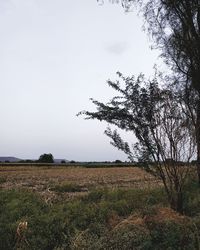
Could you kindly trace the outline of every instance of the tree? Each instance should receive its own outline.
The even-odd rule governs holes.
[[[200,0],[149,0],[145,1],[139,0],[122,0],[120,1],[111,1],[117,3],[121,2],[122,6],[127,12],[135,4],[139,5],[143,12],[148,25],[147,26],[149,34],[151,34],[155,42],[155,47],[160,49],[162,52],[161,56],[163,57],[167,65],[171,68],[176,88],[180,87],[185,89],[185,94],[188,95],[185,100],[189,100],[191,91],[195,92],[197,102],[196,103],[195,110],[193,110],[194,115],[192,120],[196,130],[195,134],[197,146],[197,168],[199,183],[200,185]]]
[[[38,162],[43,163],[54,163],[54,159],[52,154],[50,153],[48,154],[42,154],[39,158]]]
[[[123,163],[122,162],[121,160],[115,160],[114,163],[119,164]]]
[[[178,1],[170,0],[162,1],[154,0],[146,6],[145,14],[149,24],[149,29],[153,35],[163,52],[162,55],[168,65],[172,68],[174,75],[178,80],[176,85],[184,85],[186,93],[191,86],[196,92],[197,98],[198,100],[195,107],[196,115],[195,119],[193,120],[196,131],[197,155],[197,168],[199,183],[200,185],[200,97],[199,99],[200,93],[200,0],[192,0],[188,1],[186,0]],[[156,5],[157,3],[157,8],[153,10],[152,7]]]
[[[92,99],[92,101],[96,106],[97,112],[83,111],[79,113],[87,116],[86,119],[96,119],[107,122],[114,125],[123,130],[131,132],[136,136],[137,142],[132,147],[122,139],[117,130],[112,131],[109,126],[105,132],[111,139],[111,144],[126,153],[131,161],[137,160],[143,163],[146,170],[162,180],[169,202],[172,208],[182,213],[183,203],[184,186],[189,167],[189,163],[194,155],[196,149],[194,141],[194,130],[191,126],[191,121],[188,117],[187,112],[187,107],[180,97],[180,91],[178,99],[175,92],[168,89],[159,87],[156,75],[152,81],[145,80],[144,76],[140,75],[136,80],[134,77],[125,77],[119,72],[119,80],[115,82],[108,81],[109,86],[118,91],[119,95],[112,98],[110,102],[106,104]],[[181,166],[184,162],[184,167]]]

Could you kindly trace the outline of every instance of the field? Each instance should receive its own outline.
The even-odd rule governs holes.
[[[123,167],[101,168],[94,168],[74,167],[66,166],[68,167],[56,166],[48,167],[42,166],[2,166],[0,168],[1,188],[6,189],[17,189],[24,188],[38,193],[48,201],[52,201],[57,198],[60,193],[53,190],[60,185],[60,187],[67,186],[77,187],[77,190],[71,190],[68,188],[65,193],[65,198],[69,198],[73,196],[82,195],[86,194],[90,190],[96,188],[148,188],[156,185],[159,183],[154,178],[141,169],[134,167]]]
[[[185,203],[184,207],[185,215],[181,215],[170,209],[161,183],[141,169],[136,167],[113,167],[108,168],[102,167],[92,168],[68,166],[7,166],[0,166],[0,250],[22,249],[61,250],[81,250],[85,249],[108,250],[133,250],[186,249],[200,249],[200,211],[199,207],[200,201],[200,194],[195,182],[189,185],[189,199],[185,198]]]

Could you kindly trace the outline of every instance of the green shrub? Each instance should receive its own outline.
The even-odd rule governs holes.
[[[184,222],[172,221],[168,220],[170,221],[163,221],[161,222],[157,221],[151,222],[151,223],[148,227],[150,231],[152,242],[153,249],[157,250],[162,249],[176,250],[181,249],[198,249],[197,247],[197,243],[196,236],[194,232],[194,227],[191,222]]]
[[[64,205],[63,211],[66,215],[70,224],[74,226],[75,228],[79,230],[83,230],[87,229],[89,225],[95,221],[96,221],[97,207],[93,204],[85,204],[81,201],[80,200],[76,200],[68,203]]]
[[[100,238],[105,236],[108,232],[108,230],[103,224],[95,223],[91,223],[87,230],[81,231],[77,231],[72,241],[72,243],[70,247],[70,249],[75,250],[85,249],[90,250],[88,249],[92,250],[96,248],[96,243]]]
[[[102,200],[102,199],[106,199],[103,197],[105,197],[108,191],[108,189],[95,189],[90,192],[89,193],[87,196],[83,197],[83,199],[81,199],[87,203],[88,202],[98,202]]]
[[[60,246],[64,244],[67,246],[71,245],[70,244],[70,239],[72,236],[74,231],[70,224],[66,223],[66,221],[63,216],[58,214],[50,213],[45,215],[40,216],[37,218],[35,217],[30,219],[30,228],[28,232],[27,237],[28,241],[31,246],[31,249],[53,249]]]
[[[83,189],[80,186],[74,183],[67,182],[69,183],[63,183],[59,185],[56,185],[50,189],[53,191],[60,192],[79,192]]]
[[[28,225],[24,233],[25,239],[19,242],[18,249],[39,249],[43,250],[80,249],[111,249],[115,250],[142,249],[156,250],[161,249],[198,249],[198,241],[200,229],[200,217],[196,216],[192,220],[185,217],[179,220],[172,220],[165,218],[165,220],[156,220],[156,211],[160,203],[163,208],[167,203],[167,200],[161,188],[153,190],[130,190],[116,189],[112,190],[106,189],[94,190],[84,197],[75,199],[68,201],[61,201],[50,206],[43,201],[39,195],[23,190],[16,191],[12,190],[10,191],[0,190],[0,250],[10,250],[16,248],[17,238],[15,233],[20,222],[27,221]],[[124,219],[128,217],[132,214],[136,215],[142,223],[129,223],[123,224]],[[191,208],[194,206],[191,199],[189,204]],[[199,210],[195,204],[196,210],[196,214]],[[194,187],[195,192],[199,193]],[[177,218],[181,218],[177,214]],[[150,218],[149,220],[144,218]]]
[[[137,225],[128,225],[126,226],[120,227],[112,231],[105,237],[103,237],[93,245],[93,249],[100,250],[106,249],[113,250],[128,250],[132,249],[137,250],[146,250],[151,248],[151,237],[149,231],[145,228],[141,226]]]
[[[27,229],[24,233],[25,238],[19,241],[17,245],[18,249],[53,249],[61,244],[65,242],[69,245],[69,240],[73,231],[70,225],[67,225],[67,221],[65,216],[59,206],[56,207],[56,209],[52,209],[36,195],[32,193],[25,191],[10,191],[0,191],[0,250],[9,250],[15,248],[19,237],[16,236],[17,228],[20,222],[26,221],[28,224]],[[68,235],[70,230],[70,236]]]
[[[196,179],[190,179],[187,181],[187,185],[185,186],[184,201],[183,210],[184,208],[184,213],[188,215],[189,216],[195,216],[199,214],[200,212],[200,205],[199,207],[200,201],[200,190],[199,185]]]
[[[2,176],[0,176],[0,185],[6,182],[7,181],[6,177]]]

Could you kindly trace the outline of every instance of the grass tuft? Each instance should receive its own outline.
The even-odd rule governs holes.
[[[74,183],[66,182],[59,185],[56,185],[51,188],[52,191],[61,192],[61,193],[66,192],[80,192],[82,191],[82,187]]]

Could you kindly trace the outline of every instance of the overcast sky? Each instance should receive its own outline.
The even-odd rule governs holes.
[[[153,73],[153,65],[157,62],[158,52],[150,50],[150,43],[148,37],[142,30],[143,21],[137,15],[137,11],[126,14],[119,5],[105,4],[101,6],[94,0],[0,0],[0,90],[1,94],[0,103],[0,156],[15,156],[21,158],[37,158],[43,153],[52,153],[55,158],[65,158],[69,160],[86,161],[93,160],[97,161],[122,159],[127,160],[125,155],[109,144],[109,138],[103,133],[108,124],[92,120],[85,121],[83,117],[75,115],[82,110],[96,110],[88,99],[92,97],[101,101],[108,101],[115,92],[106,85],[106,79],[115,80],[117,70],[128,76],[142,72],[149,76]],[[130,141],[135,140],[132,136],[128,135]]]

